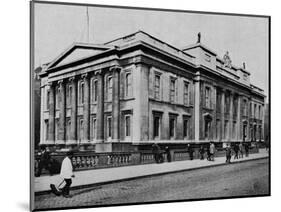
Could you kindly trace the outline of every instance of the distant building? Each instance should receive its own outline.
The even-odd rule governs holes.
[[[175,146],[190,143],[203,143],[212,140],[221,144],[227,142],[246,142],[263,140],[263,126],[264,95],[262,90],[250,83],[250,73],[246,68],[245,64],[241,67],[233,66],[228,51],[222,59],[212,50],[202,44],[199,37],[197,43],[181,49],[176,48],[142,31],[99,45],[75,43],[47,66],[40,74],[41,80],[41,134],[40,143],[60,148],[80,146],[81,149],[94,148],[97,152],[108,151],[124,151],[131,147],[138,149],[156,143]]]

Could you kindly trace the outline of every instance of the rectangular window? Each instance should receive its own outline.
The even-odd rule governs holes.
[[[254,104],[254,118],[257,118],[257,106],[258,105]]]
[[[59,119],[55,119],[55,140],[58,140],[58,135],[59,123]]]
[[[175,136],[175,129],[176,121],[174,117],[170,117],[169,124],[169,130],[170,138],[174,138]]]
[[[258,111],[258,118],[261,119],[262,119],[261,110],[261,106],[259,104]]]
[[[45,140],[49,140],[49,121],[47,120],[45,120]]]
[[[160,98],[160,75],[155,75],[155,89],[154,87],[155,95],[155,99],[159,100]]]
[[[131,126],[131,123],[130,116],[125,116],[125,133],[126,137],[131,136],[130,130]]]
[[[205,87],[205,104],[206,108],[210,108],[210,87]]]
[[[110,75],[107,79],[107,100],[110,101],[112,100],[112,78]]]
[[[56,109],[59,109],[60,107],[60,89],[58,86],[56,89],[56,101],[55,106],[56,104]]]
[[[247,114],[247,100],[244,99],[243,102],[243,115],[246,116]]]
[[[47,97],[46,104],[46,109],[49,110],[50,102],[50,91],[48,88],[47,92],[47,96],[45,97]]]
[[[92,136],[93,134],[93,139],[96,139],[96,119],[93,119],[93,131]]]
[[[160,117],[156,116],[155,115],[153,122],[154,129],[153,127],[154,131],[153,129],[154,134],[154,138],[156,138],[160,137]]]
[[[183,134],[184,138],[188,138],[189,137],[188,134],[188,121],[189,120],[185,119],[183,121]]]
[[[66,140],[69,140],[70,138],[71,125],[71,121],[70,120],[67,122],[66,131]]]
[[[232,132],[232,137],[235,138],[236,138],[236,122],[233,122],[233,126],[231,127],[233,127]]]
[[[171,79],[170,82],[170,102],[173,103],[175,102],[175,82],[176,84],[175,79]]]
[[[228,133],[228,121],[225,121],[224,126],[224,137],[226,140]]]
[[[93,103],[97,101],[97,80],[92,80],[92,82],[91,87],[92,85],[91,94],[91,102]]]
[[[84,124],[83,119],[80,119],[79,124],[79,140],[83,140],[84,136],[84,125],[83,127]]]
[[[216,123],[216,138],[219,139],[220,139],[220,133],[221,129],[220,131],[221,124],[220,126],[220,120],[217,120]]]
[[[188,105],[189,95],[188,97],[189,91],[189,84],[185,82],[184,85],[184,105]]]
[[[221,94],[217,89],[216,102],[216,110],[218,113],[221,112]]]
[[[127,97],[131,97],[132,95],[132,77],[131,73],[127,73],[125,79],[125,96]]]
[[[81,104],[84,104],[84,83],[81,83]]]
[[[72,87],[73,86],[69,85],[67,87],[67,97],[66,100],[67,98],[66,104],[67,102],[67,106],[71,106],[72,100]]]
[[[108,117],[107,120],[107,132],[108,138],[111,138],[111,135],[112,131],[111,133],[112,129],[112,124],[111,117]]]

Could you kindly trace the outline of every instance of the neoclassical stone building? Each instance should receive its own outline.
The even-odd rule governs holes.
[[[170,145],[185,145],[189,143],[203,143],[212,140],[219,143],[259,141],[263,141],[263,112],[265,95],[262,90],[250,83],[250,73],[245,66],[239,67],[232,64],[228,52],[221,58],[212,50],[201,43],[199,35],[197,43],[180,49],[174,47],[142,31],[98,45],[75,43],[58,57],[42,69],[41,75],[41,133],[40,144],[55,146],[59,148],[73,147],[78,146],[83,149],[94,149],[98,152],[107,151],[126,151],[132,147],[150,146],[155,142]]]

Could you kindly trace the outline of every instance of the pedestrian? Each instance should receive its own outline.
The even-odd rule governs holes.
[[[165,152],[167,156],[167,161],[170,162],[171,162],[171,155],[170,150],[168,146],[165,147]]]
[[[154,156],[154,159],[156,163],[160,163],[161,161],[161,151],[160,153],[161,150],[159,145],[155,143],[152,145],[152,152]]]
[[[210,151],[210,145],[208,145],[208,148],[206,150],[207,156],[207,160],[210,161],[210,156],[211,158]]]
[[[41,146],[40,159],[39,158],[38,168],[37,172],[35,176],[38,177],[41,175],[43,168],[44,168],[49,171],[50,175],[52,175],[53,174],[51,168],[51,157],[49,152],[45,146]]]
[[[244,147],[245,149],[245,156],[248,157],[249,155],[249,147],[248,143],[245,143]]]
[[[214,157],[215,151],[216,151],[215,146],[213,142],[211,142],[210,147],[210,161],[214,161]]]
[[[188,143],[187,150],[188,151],[190,160],[193,160],[193,155],[194,151],[191,145],[189,144]]]
[[[199,151],[200,156],[200,160],[204,160],[204,155],[205,151],[203,145],[201,145]]]
[[[73,168],[71,160],[72,156],[73,158],[73,153],[72,151],[68,151],[66,157],[63,159],[61,167],[60,176],[65,181],[65,185],[61,190],[63,196],[67,198],[72,197],[69,194],[70,187],[72,183],[72,178],[76,176],[73,173]]]
[[[238,156],[239,148],[238,144],[234,144],[234,150],[235,154],[234,159],[238,159]]]
[[[243,146],[242,141],[239,145],[239,158],[243,158]]]
[[[228,143],[226,146],[226,150],[225,148],[226,152],[226,163],[231,163],[230,159],[231,161],[231,149]]]

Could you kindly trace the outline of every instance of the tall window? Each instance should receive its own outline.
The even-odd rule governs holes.
[[[154,116],[153,125],[153,132],[154,138],[159,138],[160,136],[160,120],[161,120],[160,116]]]
[[[254,104],[254,118],[257,118],[257,106],[258,105]]]
[[[174,103],[175,101],[175,83],[176,83],[175,79],[171,79],[170,82],[170,102]]]
[[[207,140],[210,136],[210,132],[211,128],[210,130],[211,124],[211,120],[209,118],[205,118],[205,127],[204,131],[205,137]]]
[[[97,101],[97,93],[98,81],[96,80],[92,80],[92,94],[91,92],[92,96],[92,103]]]
[[[247,114],[247,100],[244,99],[243,102],[243,115],[246,116]]]
[[[112,100],[112,78],[110,75],[107,79],[107,100],[110,101]]]
[[[175,124],[176,126],[176,121],[175,117],[170,117],[169,124],[169,132],[170,138],[174,138],[175,136],[175,126],[176,128]]]
[[[59,109],[60,107],[60,98],[61,100],[60,95],[60,89],[58,86],[56,89],[56,104],[55,102],[56,106],[56,109]]]
[[[154,89],[155,93],[155,99],[159,100],[160,98],[160,75],[155,75],[155,85]]]
[[[66,140],[69,140],[70,138],[71,125],[71,121],[69,120],[68,120],[66,128]]]
[[[107,132],[108,138],[111,138],[111,135],[112,131],[111,133],[112,129],[112,123],[111,119],[112,121],[111,117],[108,117],[107,120]]]
[[[210,87],[205,87],[205,106],[206,108],[210,108],[211,104],[209,103],[211,102],[210,97]]]
[[[189,97],[188,95],[189,91],[189,84],[185,82],[184,85],[184,105],[188,105],[188,101]]]
[[[130,127],[131,129],[131,122],[129,114],[128,116],[125,116],[125,135],[126,137],[131,136],[131,132]]]
[[[68,85],[67,90],[67,106],[70,106],[72,102],[72,85]]]
[[[79,140],[83,140],[84,136],[84,124],[83,119],[80,119],[79,124]]]
[[[55,140],[58,140],[58,135],[59,123],[59,119],[55,119]]]
[[[226,140],[228,133],[228,122],[229,121],[225,120],[224,125],[224,137]]]
[[[188,119],[184,119],[183,122],[183,136],[184,138],[188,138],[189,137],[188,130]]]
[[[221,129],[220,130],[221,126],[220,121],[218,118],[216,121],[216,138],[219,139],[220,139],[220,135]]]
[[[93,139],[96,139],[96,119],[93,119],[93,130],[92,135]]]
[[[125,96],[127,97],[131,97],[132,95],[132,75],[131,73],[127,73],[125,79]]]
[[[45,140],[49,140],[49,134],[48,136],[49,132],[49,121],[47,120],[45,120]]]
[[[79,102],[80,104],[84,104],[84,82],[82,81],[80,82],[79,91]]]
[[[216,110],[217,112],[221,112],[221,94],[219,90],[217,90],[216,99]]]
[[[261,106],[259,104],[258,111],[258,118],[261,119],[262,119],[261,110]]]
[[[236,138],[236,120],[235,122],[234,120],[233,124],[232,128],[233,126],[232,133],[232,138]]]
[[[50,91],[48,88],[47,93],[46,99],[47,97],[46,104],[46,109],[49,110],[50,102]]]

